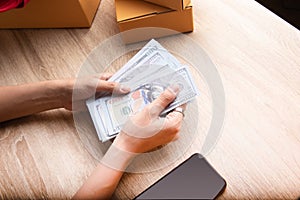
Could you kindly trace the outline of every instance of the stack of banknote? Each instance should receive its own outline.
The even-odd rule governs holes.
[[[130,88],[131,92],[125,95],[114,94],[96,99],[89,99],[86,103],[100,141],[104,142],[114,137],[119,133],[129,116],[138,112],[155,99],[168,87],[172,85],[177,85],[180,89],[180,91],[176,98],[161,114],[162,117],[175,108],[194,99],[199,94],[187,66],[183,66],[179,61],[160,44],[156,40],[152,39],[118,71],[108,80],[118,82],[125,86]]]

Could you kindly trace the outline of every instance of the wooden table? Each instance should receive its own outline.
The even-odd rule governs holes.
[[[206,156],[209,161],[227,181],[227,187],[220,199],[261,198],[296,198],[300,196],[300,54],[300,35],[299,31],[254,1],[248,0],[218,0],[200,1],[194,0],[195,31],[187,35],[199,43],[216,65],[224,85],[226,97],[226,116],[221,138],[211,153]],[[30,116],[0,124],[0,198],[70,198],[81,185],[94,168],[97,162],[81,143],[73,123],[72,113],[61,109]],[[91,50],[108,37],[118,33],[115,17],[113,1],[103,0],[91,28],[87,29],[0,30],[0,85],[9,85],[53,79],[75,77],[81,65]],[[198,138],[185,155],[174,164],[159,171],[135,174],[125,174],[113,198],[122,199],[133,198],[177,164],[197,150],[201,140]],[[189,127],[189,121],[186,119],[182,133],[192,131]],[[207,122],[208,112],[200,117],[200,121]],[[186,115],[193,115],[190,108]],[[203,99],[208,98],[203,91]]]

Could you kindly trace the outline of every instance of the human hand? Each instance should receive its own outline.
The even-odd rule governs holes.
[[[167,88],[157,99],[155,99],[152,103],[148,105],[140,112],[132,116],[127,122],[110,147],[105,154],[100,163],[84,184],[73,197],[75,199],[109,199],[115,190],[125,170],[137,153],[142,153],[153,149],[156,147],[169,143],[169,142],[178,138],[182,120],[183,114],[175,111],[171,112],[164,118],[159,118],[160,113],[175,99],[179,91],[178,87]],[[184,110],[185,105],[181,106]]]
[[[119,94],[125,94],[130,92],[130,88],[125,87],[116,82],[112,82],[106,81],[113,75],[110,73],[102,73],[104,74],[90,76],[78,79],[63,80],[63,87],[64,89],[61,98],[61,103],[64,108],[68,110],[78,111],[86,108],[85,104],[85,100],[91,97],[96,93],[103,92],[111,93],[113,92]]]
[[[141,153],[149,151],[159,146],[164,145],[178,138],[181,125],[183,117],[183,114],[175,111],[171,112],[164,118],[159,117],[160,113],[174,100],[179,92],[179,87],[169,87],[155,100],[150,104],[145,107],[142,111],[133,116],[127,121],[122,130],[118,135],[112,144],[120,150],[133,153]],[[186,105],[182,106],[184,110]]]

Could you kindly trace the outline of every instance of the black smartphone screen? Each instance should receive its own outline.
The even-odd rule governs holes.
[[[193,154],[193,155],[174,169],[151,186],[135,198],[136,200],[143,199],[215,199],[218,195],[222,193],[226,186],[226,182],[207,161],[201,154]]]

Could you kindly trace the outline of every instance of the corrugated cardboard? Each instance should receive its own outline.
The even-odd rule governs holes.
[[[191,2],[191,0],[145,0],[145,1],[165,7],[170,8],[176,10],[182,10],[186,8]]]
[[[24,8],[14,9],[6,12],[0,13],[0,28],[52,28],[75,27],[90,27],[100,2],[100,0],[31,0]]]
[[[187,6],[184,10],[179,11],[175,11],[171,9],[155,5],[154,4],[139,0],[115,0],[116,12],[118,25],[121,32],[134,29],[145,27],[156,27],[169,29],[170,30],[154,31],[144,31],[142,34],[141,31],[134,32],[137,34],[132,34],[133,32],[123,34],[123,38],[125,43],[130,43],[148,39],[160,37],[173,34],[177,31],[178,32],[189,32],[193,31],[193,20],[192,7],[191,5]]]

